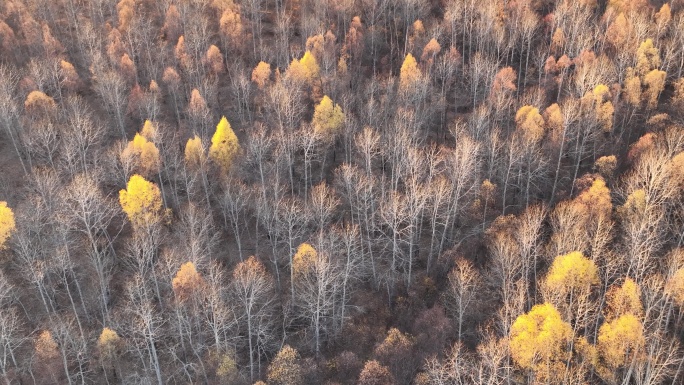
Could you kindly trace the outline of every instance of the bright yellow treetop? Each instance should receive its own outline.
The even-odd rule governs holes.
[[[333,136],[338,133],[343,128],[345,121],[345,115],[339,105],[334,103],[326,94],[315,108],[312,122],[315,132],[322,134],[325,136]]]
[[[568,343],[574,338],[571,326],[562,320],[559,311],[550,303],[544,303],[533,307],[527,314],[520,315],[512,325],[509,340],[511,355],[516,364],[525,369],[534,370],[540,378],[554,378],[564,373],[565,363],[571,353],[568,349]]]
[[[139,228],[159,222],[162,216],[162,199],[160,190],[155,184],[136,174],[130,177],[126,190],[120,190],[119,199],[122,208],[135,228]]]
[[[16,226],[14,215],[12,210],[8,207],[6,202],[0,200],[0,250],[6,249],[6,242],[15,230]]]
[[[584,290],[591,286],[599,283],[598,270],[594,262],[584,257],[580,251],[576,251],[563,255],[557,256],[552,264],[546,279],[546,285],[552,290],[560,292],[568,292],[572,290]]]
[[[640,320],[635,316],[631,314],[625,314],[609,322],[604,323],[599,330],[597,348],[599,354],[610,368],[615,369],[624,365],[628,365],[636,355],[640,355],[645,342],[643,326]]]
[[[221,169],[225,174],[229,171],[235,157],[240,149],[238,139],[224,115],[217,126],[214,134],[211,140],[211,145],[209,149],[209,156]]]
[[[301,65],[305,68],[308,81],[312,83],[320,77],[320,68],[317,61],[315,57],[311,52],[307,50],[303,56],[300,61]]]
[[[665,86],[666,72],[657,69],[653,69],[644,75],[643,82],[647,88],[645,92],[645,96],[647,101],[647,105],[648,109],[653,109],[657,106],[659,97]]]
[[[401,67],[400,72],[400,78],[399,87],[400,91],[405,92],[412,90],[417,84],[420,81],[421,73],[418,67],[416,60],[412,54],[408,53],[405,58]]]
[[[194,138],[190,138],[187,142],[185,147],[184,156],[185,162],[187,167],[191,170],[195,170],[199,169],[204,162],[205,158],[204,148],[201,139],[196,134]]]

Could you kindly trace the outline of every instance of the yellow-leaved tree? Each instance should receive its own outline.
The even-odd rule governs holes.
[[[134,139],[128,143],[127,147],[121,152],[121,159],[123,164],[131,163],[136,172],[145,176],[149,177],[159,172],[160,162],[160,154],[155,144],[144,135],[136,132]]]
[[[153,225],[160,222],[162,218],[162,208],[163,204],[160,189],[153,183],[148,181],[142,176],[136,174],[130,177],[126,190],[120,190],[119,197],[120,204],[134,228],[142,228]]]
[[[216,127],[216,130],[211,140],[211,145],[209,149],[209,158],[216,163],[224,173],[227,173],[230,169],[234,159],[240,149],[238,139],[224,115]]]
[[[639,318],[632,314],[625,314],[609,322],[604,323],[599,330],[597,348],[597,350],[602,360],[609,369],[604,376],[611,377],[614,370],[626,365],[630,365],[634,360],[642,358],[644,355],[643,350],[645,341],[643,326]]]
[[[206,158],[203,144],[201,138],[196,135],[192,138],[188,139],[185,146],[184,155],[185,163],[187,168],[193,171],[199,170],[205,162]]]
[[[320,78],[320,68],[318,63],[315,57],[311,52],[307,50],[303,56],[300,61],[301,65],[305,68],[307,81],[312,84]]]
[[[536,143],[541,140],[544,134],[544,128],[545,124],[544,119],[537,108],[529,105],[527,105],[520,108],[516,113],[515,120],[518,128],[527,142]]]
[[[550,380],[561,378],[565,370],[566,363],[571,356],[570,343],[574,337],[571,326],[561,319],[561,315],[551,303],[544,303],[533,307],[529,312],[518,317],[511,327],[509,343],[511,355],[515,363],[522,368],[534,371],[540,380]]]
[[[316,105],[313,117],[312,124],[316,133],[321,134],[326,137],[332,137],[339,133],[343,127],[345,122],[345,115],[339,105],[334,103],[326,94],[324,96],[320,103]]]
[[[401,92],[406,93],[410,92],[415,89],[416,85],[420,82],[421,77],[421,73],[418,67],[416,60],[412,54],[408,53],[405,58],[402,65],[400,70],[399,83],[399,88]]]
[[[113,330],[107,327],[104,327],[97,341],[97,347],[103,364],[112,365],[114,360],[116,359],[119,353],[119,349],[121,348],[122,341],[118,334]]]
[[[7,247],[6,243],[9,238],[16,229],[16,225],[13,211],[8,207],[6,202],[0,200],[0,251]]]
[[[557,256],[553,262],[545,281],[548,288],[554,291],[568,293],[571,291],[587,289],[591,286],[599,283],[598,270],[594,262],[584,257],[580,251],[575,251],[564,255]]]

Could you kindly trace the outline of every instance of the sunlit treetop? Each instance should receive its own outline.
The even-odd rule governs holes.
[[[314,131],[328,137],[338,134],[344,126],[345,120],[345,115],[339,105],[334,103],[326,94],[319,104],[315,108],[314,114],[312,122],[314,129]]]
[[[194,171],[200,169],[204,163],[206,158],[201,138],[196,135],[192,138],[188,139],[185,147],[184,156],[186,167]]]
[[[641,291],[638,284],[637,284],[630,278],[626,278],[622,285],[615,285],[611,286],[606,295],[606,307],[604,313],[607,320],[612,320],[623,315],[632,315],[638,318],[643,317],[643,305],[640,297]]]
[[[224,173],[228,172],[233,164],[233,160],[240,150],[238,139],[231,127],[224,115],[216,127],[216,130],[211,140],[211,145],[209,149],[209,156],[220,168]]]
[[[126,190],[120,190],[119,200],[122,208],[129,220],[135,228],[140,228],[158,223],[162,218],[162,202],[161,193],[158,187],[141,176],[136,174],[130,177]]]
[[[551,379],[563,374],[565,363],[571,353],[568,349],[568,344],[573,338],[572,328],[567,322],[563,321],[557,309],[551,303],[544,303],[533,307],[529,312],[518,317],[511,327],[509,343],[512,358],[515,363],[525,369],[534,370],[539,377],[546,379]]]
[[[647,39],[640,44],[638,49],[636,53],[637,59],[637,63],[635,69],[638,75],[643,76],[652,70],[659,68],[661,63],[659,50],[654,45],[652,39]]]
[[[603,360],[609,368],[615,369],[628,364],[636,358],[643,358],[643,350],[645,342],[643,325],[637,317],[631,314],[626,314],[621,316],[603,324],[599,330],[597,345],[597,349]]]
[[[6,202],[0,200],[0,250],[7,248],[7,241],[15,230],[16,226],[15,221],[14,214],[11,208],[8,207]]]
[[[421,77],[421,73],[416,60],[412,54],[408,53],[405,58],[402,65],[400,70],[399,83],[399,87],[400,91],[404,92],[408,92],[414,89],[420,81]]]
[[[544,134],[544,130],[545,122],[538,109],[532,106],[527,105],[520,108],[516,114],[515,119],[518,128],[527,142],[536,143],[541,140]]]
[[[195,264],[191,262],[187,262],[181,266],[172,281],[172,285],[174,292],[179,299],[183,301],[189,298],[203,288],[205,283],[201,275],[197,272]]]
[[[252,74],[251,80],[261,89],[266,85],[270,78],[272,72],[270,64],[266,63],[267,62],[260,61],[257,66],[253,69]]]
[[[293,258],[292,262],[293,266],[292,267],[294,275],[307,273],[306,272],[314,266],[317,261],[318,255],[317,251],[308,243],[302,243],[298,248]]]
[[[580,251],[576,251],[556,257],[552,264],[546,279],[546,284],[552,291],[568,293],[572,290],[580,290],[587,289],[591,286],[599,283],[598,270],[594,262],[584,257]]]
[[[606,185],[605,181],[600,177],[595,178],[590,187],[579,194],[575,201],[584,205],[594,214],[608,216],[612,210],[612,203],[610,194],[610,190]]]

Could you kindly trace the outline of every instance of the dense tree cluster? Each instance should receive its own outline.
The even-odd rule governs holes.
[[[5,0],[0,3],[0,376],[5,384],[258,384],[262,385],[667,384],[684,382],[684,9],[682,2],[657,0],[396,0],[52,0]]]

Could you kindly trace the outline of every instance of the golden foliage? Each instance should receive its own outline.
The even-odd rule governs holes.
[[[610,191],[601,177],[597,177],[589,188],[579,194],[575,201],[584,205],[593,213],[596,215],[609,216],[612,210],[612,204],[610,195]]]
[[[306,243],[301,243],[292,259],[292,267],[294,275],[304,274],[312,268],[314,267],[317,262],[318,257],[318,253],[310,244]]]
[[[137,72],[135,64],[128,54],[124,53],[121,58],[119,63],[119,67],[124,76],[128,82],[132,83],[135,81]]]
[[[184,156],[186,167],[191,170],[197,170],[201,168],[205,161],[204,147],[201,139],[195,134],[194,138],[188,139],[185,147]]]
[[[118,15],[119,26],[118,29],[122,32],[127,31],[134,16],[135,4],[134,0],[121,0],[116,7]]]
[[[320,103],[315,108],[312,123],[315,132],[329,137],[338,134],[345,124],[345,115],[339,105],[334,103],[327,95],[324,95]]]
[[[256,83],[259,88],[263,88],[269,80],[272,72],[270,64],[266,63],[267,62],[260,61],[257,66],[253,69],[252,74],[251,80]]]
[[[557,256],[553,262],[546,278],[545,283],[552,291],[563,293],[567,293],[571,291],[588,289],[591,285],[595,285],[599,283],[598,270],[594,262],[584,257],[580,251],[575,251],[564,255]]]
[[[7,202],[3,201],[0,201],[0,250],[7,248],[6,243],[9,238],[15,230],[16,228],[15,218],[12,209],[7,206]]]
[[[640,288],[632,279],[627,278],[621,286],[615,285],[611,286],[606,295],[606,307],[604,313],[606,320],[610,321],[624,315],[632,315],[639,318],[643,316],[643,306],[640,297]]]
[[[629,104],[637,108],[641,103],[641,81],[640,77],[635,74],[632,68],[628,68],[626,77],[624,83],[624,90],[626,98]]]
[[[413,90],[420,81],[421,77],[421,73],[419,69],[416,61],[412,54],[408,53],[405,58],[402,65],[400,70],[399,83],[399,88],[401,92],[409,92]]]
[[[267,378],[270,385],[299,385],[303,383],[303,374],[301,366],[299,362],[300,358],[299,353],[288,345],[285,345],[278,353],[271,363],[268,368]]]
[[[190,262],[187,262],[181,266],[172,281],[172,285],[175,295],[182,301],[191,297],[193,293],[196,293],[204,287],[204,280],[197,271],[194,263]]]
[[[120,347],[122,341],[118,334],[113,330],[107,327],[104,327],[97,341],[97,346],[101,356],[105,360],[109,360],[113,359],[116,354],[116,350]]]
[[[161,193],[159,189],[155,184],[136,174],[130,177],[126,190],[120,190],[119,198],[120,204],[134,228],[139,228],[158,223],[162,218],[162,204]]]
[[[312,84],[320,78],[320,68],[316,58],[311,52],[307,50],[303,56],[300,61],[301,65],[305,68],[307,81]]]
[[[209,149],[209,156],[220,168],[226,174],[230,169],[234,159],[240,149],[238,139],[224,115],[216,127],[216,130],[211,140],[211,145]]]
[[[637,75],[642,76],[646,75],[650,71],[659,67],[661,63],[660,58],[659,50],[655,47],[654,47],[652,39],[647,39],[643,42],[642,42],[637,50],[637,63],[635,68]]]
[[[525,369],[533,370],[541,379],[552,379],[564,374],[565,364],[571,353],[568,349],[568,343],[574,338],[571,326],[562,320],[559,312],[554,306],[548,303],[533,306],[527,314],[520,315],[515,321],[511,327],[509,344],[512,358],[516,364]]]
[[[609,26],[606,31],[606,38],[609,43],[616,49],[622,49],[626,46],[632,27],[631,23],[629,21],[626,17],[624,13],[620,13],[614,21]]]
[[[35,90],[29,93],[25,101],[24,106],[27,112],[31,114],[39,114],[37,115],[50,114],[56,112],[57,106],[53,98],[40,91]]]
[[[42,359],[46,360],[58,357],[58,346],[51,334],[49,330],[43,330],[34,343],[34,347],[37,355]]]
[[[134,139],[128,143],[127,147],[122,151],[121,156],[124,159],[134,159],[139,173],[148,177],[158,173],[160,166],[160,155],[159,151],[153,142],[149,141],[146,137],[140,134],[136,133]]]
[[[634,218],[634,214],[635,215],[640,218],[644,213],[647,206],[646,198],[647,198],[645,190],[641,189],[637,189],[629,194],[625,203],[623,206],[619,207],[618,212],[625,220],[631,217]]]
[[[664,89],[666,77],[666,73],[667,72],[655,69],[645,74],[643,80],[643,82],[647,87],[645,94],[648,109],[655,109],[657,105],[659,96]]]
[[[565,46],[566,42],[566,38],[565,34],[561,28],[556,28],[552,36],[551,43],[551,49],[556,52],[560,51]]]
[[[609,368],[615,369],[630,363],[634,356],[640,356],[645,342],[643,326],[637,317],[632,314],[625,314],[611,321],[604,323],[599,330],[597,348],[600,355]]]
[[[515,120],[518,128],[523,134],[524,139],[529,142],[536,143],[540,141],[544,134],[544,128],[545,122],[538,109],[532,106],[527,105],[520,108],[516,113]]]

